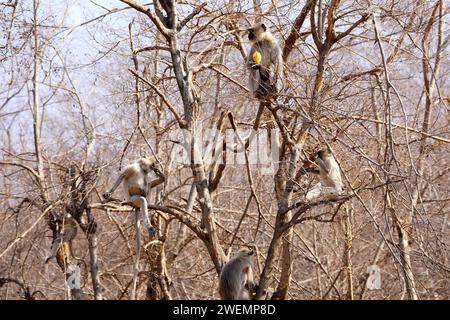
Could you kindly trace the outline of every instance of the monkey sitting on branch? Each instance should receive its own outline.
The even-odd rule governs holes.
[[[71,248],[70,242],[76,237],[77,233],[77,223],[73,217],[69,214],[59,221],[57,221],[56,228],[57,235],[52,242],[50,256],[46,258],[45,263],[46,264],[53,258],[57,256],[57,252],[61,245],[65,242],[69,243],[68,248]]]
[[[317,151],[314,163],[318,166],[318,170],[309,168],[306,170],[319,175],[319,181],[312,189],[307,192],[306,197],[307,200],[312,200],[324,193],[331,196],[341,194],[343,190],[343,185],[339,166],[329,148]]]
[[[165,178],[163,174],[156,166],[154,162],[146,158],[142,158],[125,167],[111,189],[107,192],[103,194],[105,200],[109,199],[113,193],[122,181],[125,193],[127,198],[127,202],[137,210],[140,210],[143,216],[143,220],[150,236],[156,236],[156,230],[152,225],[149,216],[146,198],[150,189],[164,182]],[[148,180],[148,175],[151,170],[156,174],[158,178],[150,183]]]
[[[233,258],[224,265],[220,273],[219,286],[219,293],[222,300],[252,300],[258,287],[254,280],[253,273],[253,263],[251,257],[254,253],[252,249],[241,248]]]
[[[263,22],[255,25],[248,29],[248,38],[252,44],[250,51],[247,58],[246,65],[250,72],[249,81],[249,87],[255,98],[262,99],[268,99],[280,92],[283,85],[283,68],[282,51],[276,39],[274,38],[269,29]]]

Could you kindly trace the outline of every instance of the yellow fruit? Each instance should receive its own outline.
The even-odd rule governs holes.
[[[253,55],[253,62],[257,63],[255,64],[260,64],[261,62],[261,53],[257,51],[255,51]]]

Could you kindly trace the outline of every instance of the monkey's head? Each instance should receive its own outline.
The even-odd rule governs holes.
[[[254,253],[255,252],[251,249],[247,248],[241,248],[237,253],[236,255],[238,256],[245,257],[249,257],[253,255]]]
[[[248,39],[253,43],[263,40],[269,35],[270,35],[270,31],[264,23],[260,23],[253,26],[248,29]]]
[[[328,158],[332,156],[330,150],[326,149],[321,149],[323,150],[319,150],[316,155],[317,158],[324,159]]]
[[[147,158],[142,158],[138,160],[139,165],[143,171],[147,173],[155,167],[154,162]]]

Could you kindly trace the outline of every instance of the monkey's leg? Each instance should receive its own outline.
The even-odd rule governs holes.
[[[140,196],[140,205],[141,211],[143,215],[144,223],[148,231],[149,235],[153,237],[154,236],[156,235],[156,231],[155,227],[153,227],[150,220],[148,210],[146,197]]]
[[[323,187],[322,194],[326,199],[334,199],[339,195],[342,193],[342,189],[339,187]]]
[[[308,191],[305,196],[306,200],[310,201],[315,199],[319,197],[321,195],[322,191],[322,186],[320,182],[318,182],[312,189],[308,190]]]
[[[249,88],[254,97],[258,98],[257,93],[258,90],[261,82],[260,73],[259,69],[256,69],[252,68],[251,72],[250,70],[249,84]]]
[[[262,85],[260,85],[255,94],[255,97],[261,99],[262,99],[268,96],[269,92],[270,92],[266,86]]]
[[[342,193],[343,191],[342,187],[338,185],[336,185],[336,186],[332,188],[331,193],[338,195]]]
[[[268,75],[264,72],[262,72],[260,78],[259,89],[258,87],[257,93],[261,99],[262,98],[267,97],[267,96],[275,93],[274,87],[271,83]]]
[[[251,300],[251,292],[248,290],[244,288],[240,293],[238,298],[235,300]]]

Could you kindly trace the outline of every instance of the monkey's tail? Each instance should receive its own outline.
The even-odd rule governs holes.
[[[133,273],[132,285],[131,294],[131,298],[132,300],[136,300],[136,294],[137,282],[139,270],[139,264],[141,249],[140,228],[140,211],[139,209],[135,209],[135,213],[136,237],[136,254]]]

